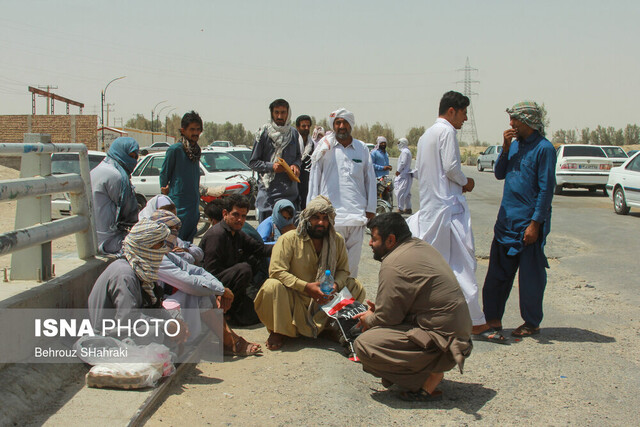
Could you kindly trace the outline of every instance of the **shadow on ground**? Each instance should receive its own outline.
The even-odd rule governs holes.
[[[467,414],[473,415],[476,420],[481,420],[482,416],[478,412],[492,399],[498,394],[495,390],[484,387],[482,384],[451,381],[445,379],[438,388],[443,391],[443,400],[432,402],[408,402],[401,400],[398,396],[399,390],[394,387],[388,390],[375,391],[370,395],[373,399],[394,409],[435,409],[446,410],[457,409]]]
[[[546,328],[542,327],[539,335],[535,335],[531,337],[523,338],[524,339],[533,339],[542,344],[554,344],[554,342],[599,343],[612,343],[617,342],[615,338],[584,329],[571,327],[554,327]],[[511,329],[507,332],[505,332],[505,336],[509,336],[510,341],[515,341],[516,338],[510,335]]]

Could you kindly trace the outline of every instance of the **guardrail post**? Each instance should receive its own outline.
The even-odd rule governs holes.
[[[80,233],[76,233],[77,250],[79,258],[86,259],[97,255],[97,238],[93,205],[92,192],[90,176],[90,167],[87,150],[79,151],[79,163],[80,175],[85,185],[85,191],[81,193],[70,194],[72,212],[77,215],[84,216],[88,218],[90,226],[85,232]]]
[[[38,246],[14,252],[11,259],[11,280],[36,280],[43,281],[52,278],[52,255],[51,242],[46,242]],[[34,198],[17,200],[15,229],[22,229],[36,224],[51,222],[51,195],[47,195]],[[51,157],[49,153],[44,154],[32,152],[22,155],[20,178],[51,175]],[[51,143],[51,136],[47,134],[24,134],[24,144]]]

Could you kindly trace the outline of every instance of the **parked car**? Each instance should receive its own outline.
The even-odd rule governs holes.
[[[201,178],[200,183],[204,186],[210,187],[224,185],[226,186],[238,182],[243,182],[244,180],[240,178],[236,178],[229,180],[225,179],[238,174],[251,174],[251,169],[235,157],[229,153],[220,151],[203,150],[200,159],[200,170]],[[151,153],[140,160],[137,165],[132,174],[131,181],[134,186],[139,203],[141,203],[156,195],[160,194],[160,185],[159,176],[165,157],[165,152],[159,153]]]
[[[477,167],[478,171],[482,171],[486,168],[490,168],[493,170],[496,162],[502,151],[502,145],[494,145],[488,147],[485,151],[478,156],[477,163]]]
[[[598,189],[602,189],[607,195],[606,185],[610,170],[612,166],[612,161],[606,157],[605,153],[601,147],[592,145],[582,145],[573,144],[569,145],[562,145],[557,149],[556,180],[555,194],[561,194],[564,188],[587,188],[590,192],[594,192]]]
[[[146,155],[153,152],[161,152],[165,151],[170,147],[171,143],[167,142],[155,142],[157,143],[153,143],[151,146],[145,147],[141,147],[140,150],[140,154],[142,155]]]
[[[635,153],[639,152],[639,150],[629,150],[627,153],[628,157],[632,157]]]
[[[79,153],[53,153],[51,156],[51,170],[53,175],[72,173],[80,174],[79,161]],[[72,215],[71,209],[71,205],[68,193],[56,193],[51,196],[51,202],[52,218],[56,219]],[[103,152],[90,150],[88,153],[90,170],[96,167],[107,155]]]
[[[603,149],[608,159],[609,157],[612,161],[613,168],[622,165],[628,159],[628,155],[621,147],[617,146],[599,146]]]
[[[210,145],[209,143],[209,147],[232,147],[235,145],[230,141],[213,141]]]
[[[367,143],[365,144],[367,148],[368,148],[370,152],[374,150],[375,148],[375,144]]]
[[[640,154],[636,153],[633,157],[629,158],[622,166],[611,168],[607,184],[608,193],[613,202],[614,210],[617,214],[624,215],[628,214],[631,207],[640,207]]]
[[[252,150],[244,146],[221,147],[217,147],[207,146],[204,150],[210,151],[225,152],[229,153],[241,161],[246,165],[249,166],[249,161],[251,156]]]

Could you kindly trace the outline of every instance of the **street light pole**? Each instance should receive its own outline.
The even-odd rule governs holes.
[[[153,107],[151,114],[151,123],[152,141],[152,145],[154,141],[154,116],[156,107],[162,103],[167,102],[167,100],[164,100],[159,102]]]
[[[123,79],[127,76],[121,76],[110,81],[101,92],[101,135],[101,145],[100,150],[104,151],[104,107],[106,95],[106,91],[109,85],[115,81],[122,79]]]

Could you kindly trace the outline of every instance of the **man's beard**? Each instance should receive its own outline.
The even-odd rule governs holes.
[[[351,134],[347,131],[343,131],[341,132],[336,132],[336,134],[335,134],[337,139],[347,139],[350,135]]]
[[[379,261],[381,261],[383,257],[387,254],[384,247],[383,247],[380,249],[384,252],[383,253],[379,253],[378,251],[372,249],[373,255],[374,260]]]
[[[316,228],[309,225],[307,229],[307,232],[310,237],[314,239],[321,239],[325,237],[329,234],[329,228],[325,228],[321,230],[316,229]]]

